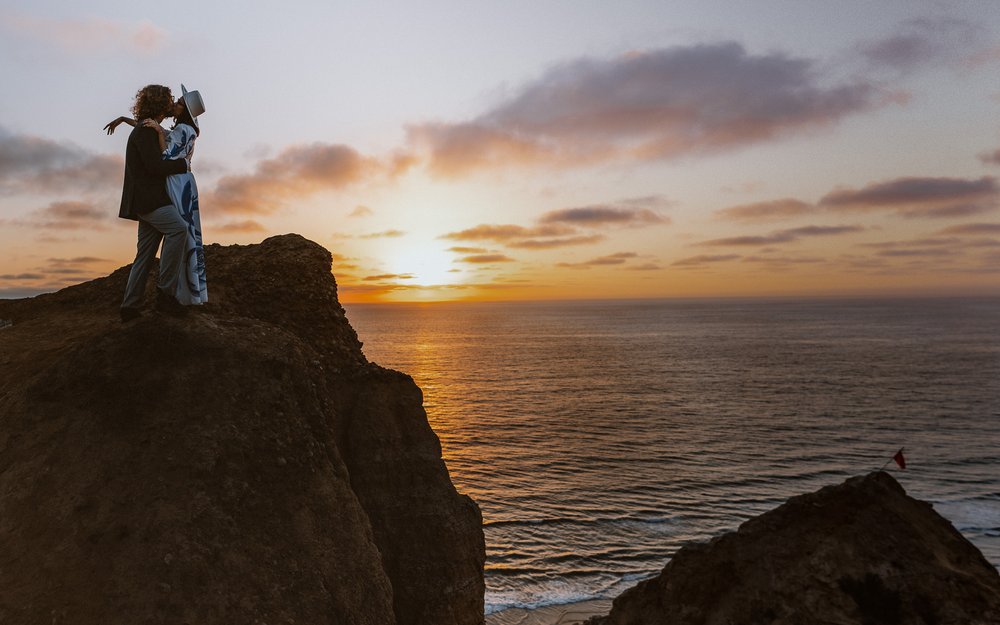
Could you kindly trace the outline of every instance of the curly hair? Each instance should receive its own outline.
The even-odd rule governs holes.
[[[136,121],[141,121],[145,119],[155,119],[161,116],[167,116],[172,112],[174,101],[170,88],[160,85],[148,85],[137,91],[132,109],[133,116]]]

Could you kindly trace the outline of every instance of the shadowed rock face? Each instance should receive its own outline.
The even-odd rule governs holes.
[[[251,245],[206,248],[212,303],[182,320],[151,313],[123,326],[117,318],[127,267],[101,279],[28,300],[0,301],[0,317],[15,322],[0,334],[0,623],[35,624],[190,623],[469,625],[483,622],[483,537],[478,506],[451,485],[437,438],[427,423],[420,391],[408,376],[368,363],[339,303],[327,251],[294,234]]]
[[[658,576],[641,583],[616,598],[609,616],[594,620],[591,625],[796,625],[800,624],[917,625],[967,625],[1000,623],[1000,576],[976,548],[926,503],[907,496],[902,487],[887,473],[877,472],[789,500],[778,508],[744,523],[738,530],[703,544],[688,545],[677,552]]]

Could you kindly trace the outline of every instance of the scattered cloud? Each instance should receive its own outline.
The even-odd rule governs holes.
[[[662,266],[656,263],[650,263],[644,263],[640,265],[635,265],[626,267],[624,268],[628,270],[641,271],[649,271],[662,270],[663,268]]]
[[[723,255],[700,255],[684,258],[673,262],[671,266],[688,267],[692,267],[703,266],[711,264],[731,261],[740,259],[741,255],[731,254]]]
[[[951,256],[955,254],[955,251],[950,249],[937,247],[931,247],[927,248],[890,249],[882,250],[876,253],[878,256],[887,257],[936,257]]]
[[[480,247],[458,246],[449,247],[447,251],[463,254],[479,254],[486,253],[490,250]]]
[[[539,220],[542,223],[561,223],[593,228],[608,225],[617,225],[635,227],[654,224],[669,223],[669,219],[647,208],[633,208],[609,205],[594,205],[588,206],[555,210],[543,214]]]
[[[843,226],[807,226],[782,230],[766,235],[728,237],[708,240],[696,244],[702,246],[757,246],[793,242],[805,237],[830,236],[860,232],[864,230],[863,226],[853,225]]]
[[[17,281],[23,280],[34,281],[46,278],[45,274],[35,273],[21,273],[19,274],[4,274],[0,275],[0,280]]]
[[[55,201],[42,208],[32,211],[26,219],[11,221],[10,225],[49,231],[88,230],[108,230],[118,215],[117,204],[113,207],[100,207],[91,202],[79,201]]]
[[[402,280],[413,279],[415,276],[409,273],[403,273],[401,274],[393,273],[370,275],[363,278],[364,281],[374,281],[397,280]]]
[[[376,159],[364,156],[349,146],[338,144],[313,143],[288,147],[274,157],[258,162],[252,174],[230,175],[222,177],[210,193],[207,202],[220,212],[235,213],[266,214],[276,211],[285,203],[320,191],[341,189],[385,172],[385,166]]]
[[[979,155],[979,159],[985,164],[992,165],[1000,165],[1000,148],[991,152],[987,152]]]
[[[604,235],[582,235],[574,228],[559,224],[545,224],[532,227],[528,227],[512,224],[482,224],[475,227],[443,235],[439,238],[464,241],[491,241],[512,248],[537,250],[595,243],[605,239]]]
[[[580,235],[575,236],[541,239],[528,239],[506,242],[507,247],[522,249],[538,250],[580,245],[587,245],[597,243],[606,239],[605,235]]]
[[[123,176],[124,162],[122,157],[96,154],[68,143],[61,143],[33,135],[13,134],[0,127],[0,193],[37,193],[66,192],[83,193],[120,187]]]
[[[858,48],[862,57],[873,67],[893,69],[904,73],[931,63],[965,61],[979,46],[984,34],[982,27],[966,20],[940,16],[936,17],[923,17],[905,20],[889,35],[883,38],[862,43]]]
[[[767,265],[772,267],[779,266],[790,266],[806,264],[813,264],[825,262],[825,258],[819,257],[796,257],[782,256],[756,255],[742,258],[741,262]]]
[[[813,205],[793,198],[778,199],[738,205],[716,211],[717,216],[724,219],[736,221],[770,221],[788,219],[813,214],[816,210]]]
[[[359,238],[363,239],[386,238],[396,238],[404,236],[406,232],[394,229],[360,235]]]
[[[987,235],[996,234],[1000,235],[1000,223],[970,223],[951,226],[938,231],[940,234],[963,235]]]
[[[363,217],[372,215],[374,212],[370,207],[363,205],[357,205],[351,212],[348,216],[351,217]]]
[[[466,256],[457,260],[460,262],[476,264],[485,264],[501,262],[512,262],[516,260],[506,255],[494,253],[495,254],[478,254]]]
[[[467,122],[418,124],[407,127],[409,143],[428,157],[430,172],[443,176],[459,176],[478,169],[522,165],[578,166],[616,159],[653,160],[726,151],[832,124],[847,116],[883,106],[892,99],[873,83],[861,80],[839,84],[824,84],[814,61],[781,53],[753,54],[734,41],[631,52],[611,59],[582,58],[558,65],[492,109]]]
[[[589,260],[577,263],[559,262],[556,266],[565,268],[586,269],[596,266],[606,266],[623,265],[629,260],[638,257],[638,254],[631,252],[622,252],[593,258]]]
[[[164,49],[170,39],[167,31],[148,20],[128,21],[92,17],[58,19],[5,11],[0,14],[0,26],[11,35],[34,40],[74,55],[88,55],[121,52],[133,54],[152,55]]]
[[[977,179],[938,177],[906,177],[870,184],[860,189],[841,189],[830,192],[821,199],[819,204],[822,208],[839,212],[868,212],[884,210],[893,211],[904,217],[947,218],[972,215],[987,212],[996,208],[1000,199],[1000,190],[994,177],[985,176]]]
[[[244,220],[242,221],[231,221],[221,224],[212,226],[213,231],[219,233],[243,233],[266,232],[267,228],[260,223],[254,220]]]

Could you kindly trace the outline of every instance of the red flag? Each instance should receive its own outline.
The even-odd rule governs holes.
[[[906,462],[905,458],[903,454],[903,447],[893,456],[893,459],[900,468],[906,470]]]

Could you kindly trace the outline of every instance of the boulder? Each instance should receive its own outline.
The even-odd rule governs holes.
[[[1000,624],[1000,576],[977,549],[927,503],[911,498],[889,473],[876,472],[792,498],[778,508],[745,522],[739,529],[702,544],[688,545],[677,551],[658,576],[644,581],[617,597],[608,616],[591,620],[591,625],[966,625]]]

